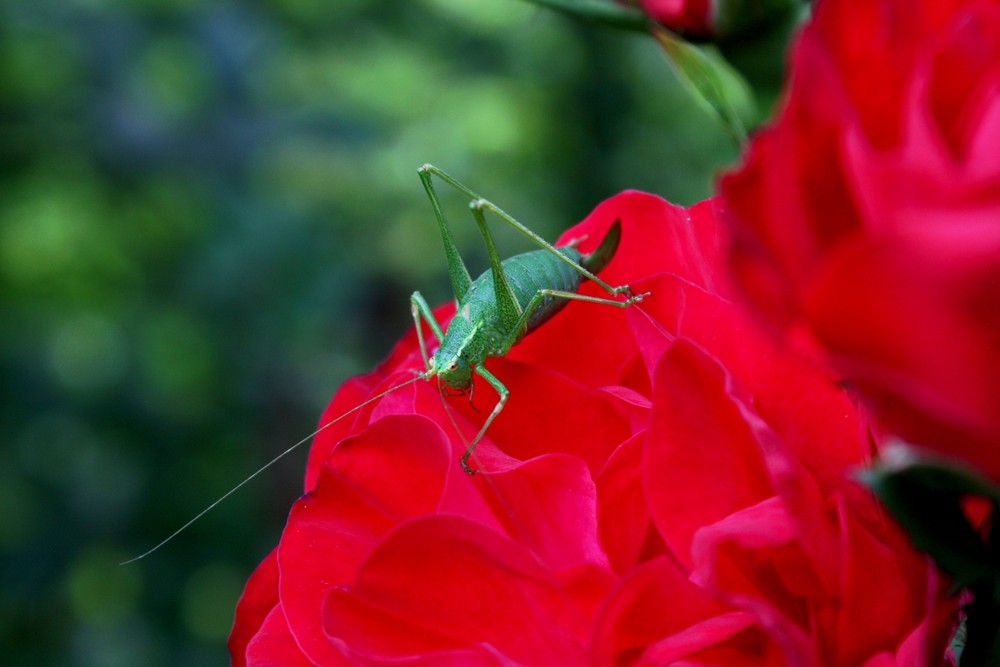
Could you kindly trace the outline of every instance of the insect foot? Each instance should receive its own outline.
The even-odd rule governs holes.
[[[612,289],[614,295],[623,294],[628,298],[623,302],[626,306],[640,302],[647,296],[651,294],[650,292],[642,293],[637,295],[632,293],[630,286],[626,285],[622,285]]]
[[[647,292],[629,296],[625,303],[628,305],[630,305],[641,302],[643,299],[651,294],[651,292]]]

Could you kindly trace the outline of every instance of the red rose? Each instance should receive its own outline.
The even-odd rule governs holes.
[[[1000,481],[1000,61],[1000,4],[995,0],[822,0],[791,55],[792,74],[783,110],[772,128],[755,138],[742,169],[722,180],[722,194],[737,233],[731,260],[740,286],[762,317],[808,347],[820,348],[831,365],[861,392],[884,429],[972,464]]]
[[[252,575],[238,609],[230,644],[234,665],[641,665],[649,664],[862,666],[942,664],[954,610],[933,570],[847,475],[870,454],[871,440],[848,399],[829,379],[776,352],[720,293],[721,240],[711,201],[686,210],[634,191],[611,198],[561,240],[585,236],[584,251],[598,241],[616,218],[624,225],[621,248],[601,276],[613,284],[627,283],[652,295],[628,311],[575,302],[503,358],[489,361],[489,369],[511,389],[510,401],[477,449],[478,475],[465,475],[457,461],[464,447],[435,387],[421,380],[383,398],[325,431],[314,441],[306,476],[307,494],[294,505],[280,543]],[[345,384],[321,421],[327,421],[375,393],[409,379],[422,362],[412,331],[376,372]],[[472,396],[447,399],[455,421],[469,438],[497,399],[486,385],[477,385]]]
[[[788,11],[792,7],[800,0],[638,0],[638,4],[648,16],[662,25],[672,30],[696,37],[723,37],[738,33]]]
[[[648,15],[663,25],[673,29],[697,35],[711,35],[710,14],[710,0],[640,0],[639,4]]]

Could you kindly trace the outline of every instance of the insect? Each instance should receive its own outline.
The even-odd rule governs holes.
[[[425,299],[416,291],[410,300],[425,370],[419,377],[429,380],[434,377],[450,389],[463,393],[471,389],[473,373],[479,375],[498,393],[499,400],[459,461],[466,473],[472,474],[468,459],[508,400],[509,390],[483,364],[488,357],[503,357],[526,335],[551,318],[572,299],[624,308],[640,301],[646,294],[632,294],[628,285],[613,287],[594,275],[606,266],[616,251],[620,237],[620,223],[616,220],[595,251],[585,255],[576,250],[575,243],[559,248],[554,247],[494,204],[482,198],[439,168],[426,163],[417,171],[429,197],[440,229],[456,304],[456,313],[445,332],[435,319]],[[483,237],[489,258],[490,268],[473,281],[455,246],[432,182],[434,176],[471,198],[469,207]],[[534,242],[541,249],[522,253],[501,262],[485,218],[487,210]],[[583,280],[591,280],[613,297],[624,295],[624,299],[594,297],[575,293]],[[429,357],[420,318],[427,322],[439,342],[436,352]]]
[[[469,458],[507,402],[510,392],[483,364],[487,358],[504,356],[526,335],[553,317],[573,299],[623,308],[639,302],[648,294],[633,294],[628,285],[612,286],[596,276],[610,261],[617,249],[621,232],[620,222],[616,221],[593,252],[584,255],[575,248],[580,239],[557,249],[491,202],[481,197],[441,169],[426,163],[417,170],[431,202],[443,241],[449,274],[456,301],[456,313],[445,331],[436,320],[429,305],[418,291],[411,296],[411,311],[415,322],[424,369],[412,378],[371,397],[322,425],[315,431],[279,454],[211,504],[154,547],[122,564],[131,563],[153,553],[279,460],[333,424],[388,394],[419,380],[438,379],[440,385],[462,394],[471,391],[474,373],[486,381],[499,395],[498,401],[460,459],[461,467],[470,475],[477,472],[467,464]],[[455,245],[432,181],[434,176],[470,198],[469,208],[485,242],[491,267],[476,279],[472,279]],[[528,238],[540,248],[500,261],[485,215],[487,210]],[[584,280],[590,280],[607,292],[609,299],[575,293]],[[420,319],[427,322],[439,344],[433,354],[429,354]]]

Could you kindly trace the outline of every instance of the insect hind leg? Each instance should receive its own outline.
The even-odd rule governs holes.
[[[490,211],[500,219],[524,235],[541,248],[548,251],[556,257],[571,267],[586,278],[596,284],[609,294],[613,296],[624,295],[629,298],[629,303],[633,303],[641,299],[643,295],[632,302],[633,295],[628,285],[613,286],[598,277],[592,272],[572,260],[561,253],[556,248],[495,204],[485,199],[479,198],[472,203],[477,208]]]
[[[544,298],[548,296],[570,300],[575,300],[623,308],[627,307],[642,300],[648,293],[633,295],[623,301],[591,296],[577,293],[558,290],[542,289],[537,291],[525,307],[519,322],[504,341],[503,348],[506,352],[517,343],[524,331],[533,312],[542,302]]]
[[[473,209],[488,210],[541,248],[547,250],[613,296],[622,295],[631,298],[633,295],[628,285],[613,286],[602,280],[593,273],[565,256],[543,238],[495,204],[477,194],[446,172],[430,164],[425,164],[418,170],[429,193],[434,192],[430,183],[431,175],[436,176],[449,185],[473,200],[471,205]],[[432,194],[435,203],[436,211],[440,210],[435,198]]]
[[[439,227],[439,231],[443,243],[455,300],[461,300],[468,290],[471,284],[471,278],[455,244],[433,185],[431,176],[435,174],[454,186],[457,182],[432,165],[426,164],[418,169],[418,174],[431,202]]]

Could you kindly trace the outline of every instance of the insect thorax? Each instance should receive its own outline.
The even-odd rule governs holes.
[[[481,352],[481,345],[477,340],[478,326],[464,315],[461,306],[449,325],[439,348],[434,352],[431,362],[434,372],[444,384],[454,389],[466,390],[471,382],[471,365],[482,362],[485,357]],[[468,314],[468,307],[464,312]]]
[[[497,308],[492,273],[487,271],[477,278],[459,303],[439,348],[434,354],[432,362],[436,374],[448,386],[458,389],[466,389],[471,381],[471,366],[482,364],[487,357],[505,355],[509,344],[517,343],[521,336],[545,322],[566,304],[565,300],[548,297],[533,311],[525,329],[517,334],[504,328]],[[579,273],[547,251],[533,251],[515,256],[501,263],[515,298],[522,309],[527,308],[531,299],[539,289],[552,289],[570,292],[576,291],[581,279]],[[573,248],[560,248],[561,252],[574,261],[579,261],[580,254]]]

